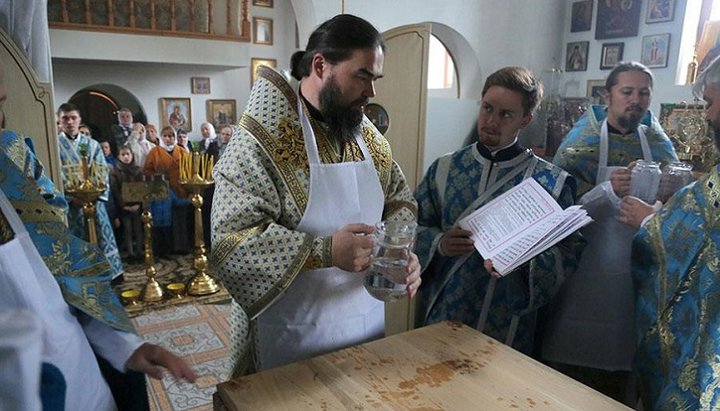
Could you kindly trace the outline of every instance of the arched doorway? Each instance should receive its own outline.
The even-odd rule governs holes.
[[[83,123],[90,127],[94,139],[99,140],[105,139],[112,125],[117,123],[117,110],[124,107],[129,109],[132,112],[134,121],[147,124],[147,120],[144,108],[138,99],[130,92],[120,87],[109,84],[97,84],[81,89],[72,96],[68,101],[79,107]]]

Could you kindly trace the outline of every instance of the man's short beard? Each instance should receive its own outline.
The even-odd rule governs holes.
[[[333,76],[324,87],[320,90],[319,99],[320,111],[328,127],[329,137],[343,143],[354,141],[356,135],[360,130],[360,125],[363,119],[363,112],[352,107],[356,103],[361,103],[361,101],[357,101],[347,105],[343,105],[341,92]]]
[[[619,126],[624,129],[630,131],[635,131],[641,123],[642,116],[635,116],[631,114],[627,114],[629,115],[624,115],[619,117],[617,121]]]

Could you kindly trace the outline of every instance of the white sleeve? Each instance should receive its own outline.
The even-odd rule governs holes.
[[[108,361],[116,369],[122,372],[126,372],[126,363],[130,357],[144,342],[139,336],[133,333],[126,332],[115,329],[104,323],[78,310],[76,314],[81,325],[95,353]]]

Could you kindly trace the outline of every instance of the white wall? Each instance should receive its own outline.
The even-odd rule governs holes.
[[[193,128],[190,136],[197,138],[200,124],[206,120],[206,99],[237,99],[238,118],[243,112],[250,89],[250,58],[277,58],[278,68],[286,68],[289,64],[290,56],[295,49],[295,31],[294,14],[289,0],[275,0],[273,8],[250,6],[249,17],[251,21],[253,16],[273,19],[273,33],[274,41],[272,46],[232,41],[215,41],[175,37],[98,33],[93,32],[55,29],[50,30],[51,52],[53,59],[54,87],[54,99],[56,107],[65,102],[76,92],[86,87],[100,83],[113,84],[123,88],[136,96],[143,106],[149,122],[159,124],[159,97],[191,97]],[[190,77],[210,77],[212,94],[191,94]]]
[[[424,149],[424,161],[423,168],[426,172],[433,161],[444,154],[458,150],[476,122],[479,110],[478,100],[437,98],[429,97],[427,101],[426,130],[426,139]]]
[[[344,0],[345,12],[367,19],[381,31],[404,25],[425,22],[435,22],[451,27],[468,41],[479,62],[479,73],[470,73],[468,77],[476,79],[477,84],[463,86],[479,90],[485,77],[499,68],[508,65],[524,65],[539,74],[552,67],[553,57],[558,61],[562,58],[562,31],[557,29],[564,24],[566,9],[564,0],[397,0],[390,1],[378,0]],[[291,0],[296,11],[300,28],[302,47],[313,29],[322,22],[341,12],[341,2],[334,0]],[[464,96],[480,99],[478,90],[471,96]],[[467,68],[458,66],[459,71]]]
[[[561,69],[565,70],[565,51],[567,42],[589,41],[588,62],[588,71],[572,72],[566,72],[561,75],[561,86],[560,91],[562,95],[574,97],[586,97],[586,90],[587,80],[604,80],[611,70],[600,70],[602,43],[624,42],[623,60],[629,60],[640,61],[642,40],[643,36],[666,33],[670,33],[670,48],[668,64],[667,68],[655,68],[651,69],[655,78],[654,89],[651,109],[658,117],[661,103],[674,103],[692,100],[691,86],[677,85],[678,78],[682,76],[683,84],[685,71],[678,67],[678,58],[681,48],[681,37],[687,1],[676,1],[674,21],[648,24],[645,23],[648,0],[642,0],[638,33],[636,37],[595,40],[598,1],[594,1],[591,31],[570,33],[572,4],[575,0],[566,0],[565,9],[565,20],[562,25],[563,41],[562,47],[563,57],[559,60]],[[683,39],[685,50],[688,46],[688,39]],[[695,41],[689,41],[690,46]],[[699,0],[690,0],[695,2]]]

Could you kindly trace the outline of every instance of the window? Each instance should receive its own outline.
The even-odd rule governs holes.
[[[455,68],[453,60],[445,47],[435,36],[431,36],[429,53],[427,87],[431,90],[451,90],[456,88],[455,83]]]

